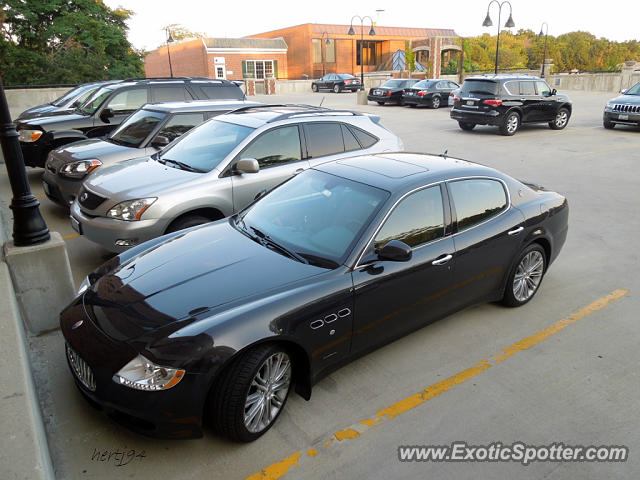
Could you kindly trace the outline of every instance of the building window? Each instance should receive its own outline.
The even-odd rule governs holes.
[[[260,79],[277,77],[277,61],[273,60],[247,60],[243,62],[243,74],[244,78],[253,78]]]
[[[313,63],[322,63],[323,59],[322,55],[322,51],[324,48],[324,61],[327,63],[335,63],[336,59],[335,50],[335,40],[331,39],[319,39],[315,38],[312,39],[313,53]]]
[[[357,51],[357,65],[377,65],[381,59],[381,54],[382,42],[378,42],[367,40],[362,41],[358,40],[356,45]],[[362,55],[363,62],[361,64],[361,51]],[[361,44],[362,46],[362,51],[361,48]]]

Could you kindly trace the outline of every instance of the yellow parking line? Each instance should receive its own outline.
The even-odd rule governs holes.
[[[40,195],[35,195],[36,200],[37,199],[41,199],[46,197],[46,195],[44,194],[38,194]]]
[[[308,448],[305,456],[302,451],[296,452],[282,460],[273,464],[250,476],[245,480],[276,480],[282,477],[293,468],[297,468],[301,459],[309,460],[320,455],[322,448],[326,448],[334,443],[358,438],[372,427],[398,416],[436,397],[457,385],[462,383],[499,364],[519,352],[530,348],[564,329],[568,326],[589,315],[600,310],[628,294],[630,290],[622,290],[618,289],[546,328],[509,346],[496,355],[480,362],[471,367],[428,387],[416,394],[399,401],[375,414],[372,418],[365,419],[343,430],[333,433],[330,438],[320,441],[312,448]]]
[[[79,237],[79,235],[78,233],[75,233],[61,237],[64,239],[69,239]]]

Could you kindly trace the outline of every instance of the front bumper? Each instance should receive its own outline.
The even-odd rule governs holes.
[[[70,214],[72,226],[80,234],[92,241],[101,245],[108,250],[119,253],[124,252],[129,248],[164,234],[167,226],[166,222],[160,219],[153,219],[134,221],[125,221],[99,216],[89,216],[80,209],[77,201],[71,205]],[[125,240],[130,241],[132,245],[124,246],[116,245],[116,240]]]
[[[640,113],[633,113],[617,112],[609,111],[605,110],[603,114],[603,120],[606,121],[617,124],[636,126],[640,127]]]
[[[141,434],[157,437],[170,438],[196,438],[202,436],[202,415],[208,387],[208,375],[187,373],[177,385],[165,391],[141,391],[115,383],[111,377],[139,353],[124,342],[115,341],[100,330],[86,313],[82,298],[78,298],[61,313],[60,320],[61,329],[67,345],[80,357],[86,366],[83,372],[91,372],[95,387],[93,391],[86,386],[75,371],[67,357],[70,371],[79,390],[91,404],[127,427]],[[83,324],[76,326],[81,319]]]
[[[69,208],[70,204],[74,201],[80,189],[85,178],[79,179],[71,179],[63,178],[45,168],[42,179],[44,190],[48,198],[58,204]]]
[[[53,147],[47,138],[47,134],[43,134],[36,142],[19,142],[23,156],[25,165],[32,167],[44,167],[47,156],[49,152]]]
[[[486,111],[478,111],[464,110],[454,107],[450,110],[450,117],[455,120],[462,122],[484,125],[500,126],[502,122],[502,117],[499,112],[494,110]]]

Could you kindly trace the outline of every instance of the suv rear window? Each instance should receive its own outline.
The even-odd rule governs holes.
[[[232,85],[224,85],[216,86],[212,85],[198,84],[199,88],[203,91],[206,96],[211,99],[232,99],[241,100],[245,97],[242,91],[239,87]]]
[[[475,94],[492,95],[496,95],[498,91],[498,83],[494,81],[488,80],[465,80],[461,89],[461,95]]]

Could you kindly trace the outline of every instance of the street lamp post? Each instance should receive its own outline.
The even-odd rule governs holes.
[[[548,24],[546,22],[542,22],[541,30],[538,36],[542,38],[543,32],[543,28],[546,27],[544,30],[544,36],[545,40],[544,45],[543,60],[542,64],[541,77],[544,78],[545,76],[545,65],[547,49]]]
[[[355,31],[353,27],[353,19],[359,19],[361,26],[361,40],[359,52],[360,52],[361,76],[361,88],[364,89],[364,82],[363,67],[364,61],[362,51],[363,47],[364,33],[364,21],[368,18],[371,23],[371,27],[368,35],[372,36],[376,35],[373,24],[373,20],[369,16],[361,17],[356,15],[352,17],[349,32],[348,30],[348,35],[355,35]]]
[[[500,26],[501,10],[504,5],[508,4],[510,10],[510,14],[508,19],[505,25],[506,28],[511,28],[515,26],[515,24],[512,18],[512,7],[509,1],[506,0],[501,3],[496,0],[491,0],[488,5],[486,17],[482,26],[489,27],[493,25],[489,13],[489,11],[491,4],[496,3],[499,8],[498,27],[497,40],[496,51],[495,68],[494,73],[497,74],[498,72],[499,47],[500,33]]]
[[[31,192],[26,173],[22,152],[19,143],[15,124],[11,120],[10,113],[1,77],[0,78],[0,141],[13,196],[10,207],[13,213],[13,237],[15,246],[27,246],[40,244],[50,239],[49,230],[39,210],[39,202]]]
[[[169,44],[174,42],[174,40],[169,29],[169,27],[165,27],[166,35],[167,33],[167,38],[166,42],[167,44],[168,60],[170,71],[170,77],[173,78],[172,61],[171,63],[170,49]]]
[[[324,31],[323,31],[321,35],[321,45],[322,69],[322,75],[324,78],[325,74],[325,68],[326,52],[326,48],[325,46],[330,44],[330,40],[328,36],[328,32]],[[324,38],[326,34],[327,39],[324,39]],[[324,46],[323,43],[323,38],[324,40]]]

